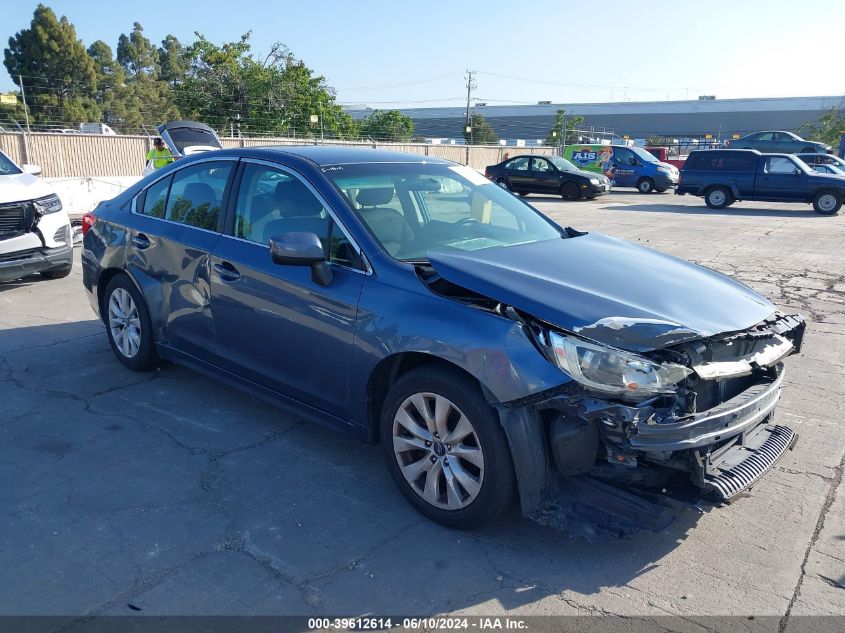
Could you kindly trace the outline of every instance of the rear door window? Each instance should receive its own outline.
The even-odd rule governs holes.
[[[510,170],[519,171],[529,171],[529,157],[519,157],[512,160],[506,164],[506,169]]]
[[[168,198],[165,215],[165,219],[194,227],[217,232],[220,211],[226,187],[234,165],[234,161],[205,162],[187,167],[175,173]]]
[[[168,192],[172,181],[172,176],[160,180],[148,187],[144,195],[142,208],[139,210],[142,214],[158,218],[164,218],[167,201]]]

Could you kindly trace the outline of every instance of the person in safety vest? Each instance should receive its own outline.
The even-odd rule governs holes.
[[[153,140],[153,148],[149,150],[145,158],[148,162],[152,161],[153,169],[159,169],[169,164],[174,161],[170,151],[165,146],[163,141],[159,136]]]

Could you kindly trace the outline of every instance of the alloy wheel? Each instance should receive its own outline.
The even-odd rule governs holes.
[[[116,347],[125,358],[133,358],[138,353],[141,343],[141,336],[140,319],[137,307],[130,293],[123,288],[118,287],[111,294],[108,306],[108,323],[111,335]]]
[[[477,433],[471,422],[453,402],[438,394],[424,392],[413,394],[404,400],[394,416],[392,435],[394,455],[404,478],[416,494],[432,506],[449,510],[460,510],[473,502],[481,491],[484,475],[484,457]]]

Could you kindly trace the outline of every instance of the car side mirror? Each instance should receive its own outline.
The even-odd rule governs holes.
[[[29,174],[38,176],[42,173],[42,169],[39,165],[29,164],[23,164],[22,167],[23,172]]]
[[[793,174],[796,175],[800,175],[802,172],[802,170],[798,168],[795,168]]]
[[[326,261],[325,253],[321,241],[316,234],[308,232],[290,232],[269,239],[269,251],[274,263],[280,265],[311,266],[312,280],[321,285],[326,286],[331,283],[333,276],[332,272]]]

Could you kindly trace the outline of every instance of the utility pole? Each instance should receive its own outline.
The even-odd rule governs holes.
[[[472,126],[470,113],[471,91],[478,87],[474,80],[475,71],[467,70],[466,81],[467,79],[467,96],[466,107],[465,128],[465,132],[469,134],[469,142],[472,143]],[[469,155],[470,151],[469,147],[469,143],[467,143],[465,164],[469,165]],[[467,138],[465,133],[465,140]]]
[[[27,102],[26,101],[24,85],[22,78],[22,75],[19,75],[19,79],[21,91],[22,100],[24,105],[25,111],[25,118],[26,122],[27,132],[30,133],[30,126],[29,119]]]

